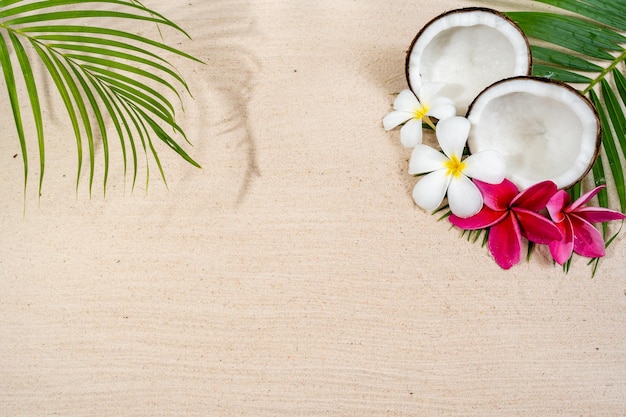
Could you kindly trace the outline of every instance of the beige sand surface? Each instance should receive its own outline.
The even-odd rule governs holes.
[[[58,99],[51,91],[47,99],[48,165],[41,202],[37,203],[38,170],[34,161],[24,207],[21,158],[8,104],[3,100],[0,117],[5,128],[0,146],[1,215],[0,276],[0,416],[251,416],[626,416],[626,234],[619,235],[593,280],[585,259],[577,258],[569,275],[552,265],[545,250],[506,273],[497,267],[485,249],[459,238],[459,232],[414,206],[410,194],[415,180],[406,174],[409,151],[399,145],[399,132],[384,133],[380,121],[402,87],[404,51],[421,25],[442,11],[478,3],[468,1],[278,0],[145,0],[146,4],[171,18],[191,33],[192,42],[166,29],[165,40],[206,61],[206,66],[170,56],[188,82],[195,99],[185,97],[179,119],[194,146],[186,148],[204,167],[200,171],[159,147],[170,190],[162,184],[152,164],[150,187],[146,194],[143,167],[134,194],[124,180],[119,149],[114,145],[108,194],[102,195],[102,150],[99,146],[94,196],[89,197],[86,171],[76,194],[74,142]],[[514,1],[480,3],[512,9]],[[148,24],[144,34],[155,34]]]

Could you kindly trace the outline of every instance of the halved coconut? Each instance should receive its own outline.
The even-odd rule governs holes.
[[[583,178],[591,168],[598,154],[601,141],[601,128],[596,109],[585,97],[566,84],[538,77],[515,77],[494,83],[478,95],[468,110],[467,117],[472,125],[468,141],[469,151],[474,153],[489,149],[501,152],[507,164],[506,177],[522,189],[545,180],[552,180],[560,188],[568,188]]]
[[[480,91],[498,80],[520,75],[529,75],[531,71],[531,55],[528,40],[519,27],[506,16],[494,10],[485,8],[464,8],[450,11],[438,16],[426,25],[415,37],[407,54],[405,70],[409,86],[416,94],[424,83],[443,83],[444,87],[439,94],[452,99],[457,107],[458,114],[465,114],[468,106]]]

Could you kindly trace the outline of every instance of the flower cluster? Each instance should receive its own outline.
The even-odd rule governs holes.
[[[450,222],[461,229],[468,230],[489,229],[488,247],[498,265],[504,269],[509,269],[521,260],[522,237],[533,243],[548,245],[553,259],[561,265],[568,261],[574,252],[582,256],[594,258],[605,256],[604,242],[601,233],[591,224],[626,218],[622,213],[608,209],[593,207],[582,207],[603,188],[598,186],[571,204],[568,193],[563,190],[557,190],[556,184],[551,181],[540,182],[520,192],[513,183],[505,179],[501,184],[493,185],[476,181],[476,184],[483,194],[485,204],[479,213],[467,218],[461,218],[453,214],[449,218]],[[548,212],[549,218],[543,215],[544,210]]]
[[[605,244],[601,234],[592,224],[626,219],[624,214],[610,209],[584,206],[604,187],[597,187],[582,196],[572,203],[566,191],[557,189],[557,185],[551,181],[540,182],[522,191],[506,177],[505,161],[497,151],[483,151],[467,156],[463,156],[472,124],[465,118],[456,116],[456,110],[451,100],[436,95],[442,88],[438,85],[424,85],[418,97],[409,90],[403,90],[394,102],[394,110],[383,119],[383,125],[386,130],[401,126],[401,141],[404,146],[413,148],[409,165],[409,174],[421,177],[413,189],[413,199],[418,206],[429,211],[436,211],[446,198],[451,213],[449,219],[452,224],[464,230],[488,230],[488,248],[498,265],[507,270],[521,261],[523,238],[536,244],[547,245],[554,261],[563,266],[574,253],[591,258],[603,257],[605,253]],[[440,150],[422,144],[422,121],[435,130]],[[431,117],[438,120],[436,126]]]

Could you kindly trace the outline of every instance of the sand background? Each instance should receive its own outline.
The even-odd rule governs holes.
[[[148,0],[144,2],[187,29],[193,41],[165,29],[164,40],[207,62],[205,66],[174,56],[168,57],[188,81],[194,98],[184,96],[178,120],[195,146],[185,148],[204,168],[199,171],[160,146],[169,189],[164,186],[153,163],[147,193],[143,165],[134,192],[124,177],[118,146],[114,146],[107,195],[102,193],[102,148],[97,147],[96,181],[90,198],[86,171],[76,192],[76,156],[73,136],[53,88],[45,93],[48,163],[41,200],[37,200],[38,165],[32,161],[30,182],[24,198],[21,159],[8,103],[1,103],[0,180],[3,194],[0,204],[0,416],[626,416],[626,239],[623,233],[613,244],[594,279],[585,260],[577,257],[569,274],[552,265],[545,250],[506,273],[498,268],[485,249],[459,238],[459,232],[414,206],[410,194],[415,180],[405,173],[410,152],[399,144],[399,132],[384,133],[381,123],[397,92],[404,88],[404,52],[421,26],[442,11],[476,4],[518,10],[521,2],[320,0],[311,2],[284,0]],[[154,36],[155,28],[147,24],[141,33]]]

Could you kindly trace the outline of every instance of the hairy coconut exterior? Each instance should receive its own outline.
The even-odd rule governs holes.
[[[415,91],[412,86],[409,71],[410,56],[417,41],[427,28],[431,26],[434,22],[453,14],[480,12],[491,13],[501,18],[506,21],[520,33],[526,44],[528,55],[528,67],[527,74],[532,74],[532,59],[530,45],[527,36],[515,22],[507,16],[500,12],[489,8],[479,7],[468,7],[466,8],[455,9],[444,13],[432,19],[425,25],[422,28],[417,34],[412,41],[409,48],[406,53],[405,64],[405,74],[409,88],[415,93]]]
[[[602,141],[602,129],[601,124],[597,110],[591,101],[577,90],[562,81],[549,79],[548,78],[533,76],[517,76],[498,81],[487,87],[475,98],[468,108],[468,110],[465,116],[467,119],[470,116],[474,106],[485,92],[503,83],[518,80],[530,80],[551,85],[556,85],[566,89],[578,96],[583,102],[589,106],[595,119],[595,123],[597,127],[596,134],[595,150],[593,155],[585,172],[581,175],[573,182],[562,187],[566,189],[570,188],[582,180],[589,172],[592,168],[599,155]]]

